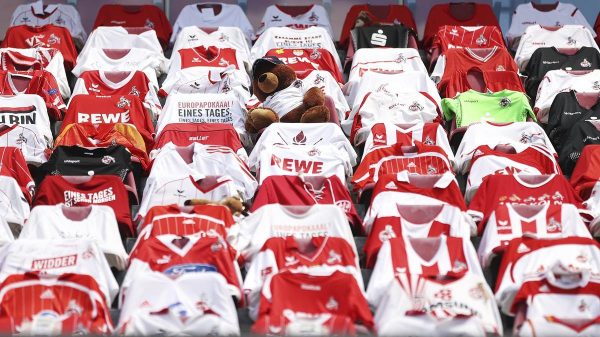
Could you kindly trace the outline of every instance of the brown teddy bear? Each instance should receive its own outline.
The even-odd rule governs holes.
[[[265,57],[255,61],[252,68],[253,77],[252,82],[253,93],[259,101],[263,103],[261,107],[250,110],[245,123],[246,130],[251,133],[256,133],[275,122],[291,122],[314,123],[329,122],[330,110],[324,105],[325,95],[317,86],[306,90],[302,88],[303,82],[298,80],[293,69],[289,67],[276,57]]]

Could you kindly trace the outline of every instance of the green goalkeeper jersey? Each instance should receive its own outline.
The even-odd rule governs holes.
[[[500,123],[526,121],[529,116],[536,121],[535,116],[529,103],[526,95],[520,92],[508,90],[504,90],[493,93],[483,93],[472,90],[469,90],[458,95],[454,98],[446,98],[442,100],[442,109],[446,120],[456,119],[456,128],[460,127],[467,126],[473,123],[484,121]]]

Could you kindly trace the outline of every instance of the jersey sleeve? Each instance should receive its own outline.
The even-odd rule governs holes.
[[[446,63],[446,59],[445,55],[440,55],[437,60],[434,68],[430,76],[431,78],[436,84],[440,82],[444,74],[445,70]]]
[[[490,216],[484,228],[480,243],[478,249],[478,255],[480,263],[483,268],[487,268],[489,265],[491,260],[494,255],[493,250],[500,245],[499,238],[497,234],[496,220],[496,212],[493,212]]]
[[[85,82],[84,78],[80,77],[79,77],[76,82],[71,95],[72,97],[78,95],[86,95],[90,93],[87,91]]]
[[[33,197],[34,192],[35,184],[27,166],[25,159],[22,152],[17,149],[12,153],[13,157],[13,161],[15,166],[14,177],[21,189],[29,204],[31,204]]]
[[[472,199],[468,207],[467,213],[472,217],[475,222],[480,222],[484,218],[487,205],[487,197],[491,191],[490,190],[489,177],[485,177]],[[478,225],[482,227],[482,224]],[[481,232],[481,229],[478,230]]]
[[[460,103],[459,99],[445,98],[441,101],[441,105],[443,112],[443,116],[445,120],[449,121],[453,119],[458,115],[460,114]]]
[[[368,302],[371,306],[378,307],[384,296],[389,283],[393,281],[394,277],[391,246],[390,241],[384,241],[377,256],[377,260],[372,273],[369,283],[367,287],[366,296]]]
[[[259,252],[255,257],[252,262],[244,280],[243,289],[249,309],[249,315],[253,320],[257,320],[260,301],[260,296],[263,285],[265,281],[269,276],[277,274],[278,270],[277,262],[273,251],[269,249],[266,249]]]

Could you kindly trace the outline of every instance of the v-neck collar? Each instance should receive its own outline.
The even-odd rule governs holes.
[[[286,246],[286,251],[294,253],[303,259],[310,262],[314,261],[322,254],[324,249],[327,244],[328,240],[328,236],[322,237],[311,237],[311,244],[315,246],[316,249],[311,256],[307,256],[299,250],[299,246],[294,236],[288,236],[285,238]]]
[[[134,70],[129,71],[129,73],[125,78],[118,82],[114,82],[107,78],[106,76],[106,72],[103,70],[98,70],[99,77],[104,84],[105,84],[112,89],[117,89],[121,88],[131,81],[131,80],[135,74]]]
[[[173,240],[181,237],[181,236],[170,234],[163,234],[165,235],[160,235],[156,237],[163,245],[181,257],[186,256],[189,252],[196,244],[202,236],[198,234],[183,236],[190,240],[182,247],[179,247],[172,242]]]
[[[472,48],[464,48],[468,55],[473,58],[481,62],[486,62],[490,60],[496,53],[498,50],[498,46],[493,46],[495,47],[492,47],[489,53],[484,56],[483,57],[478,55]]]
[[[444,253],[444,248],[446,247],[446,243],[447,239],[446,235],[441,235],[435,239],[439,239],[439,244],[437,250],[430,260],[425,260],[414,248],[411,239],[417,239],[407,236],[403,238],[405,246],[407,250],[407,256],[411,256],[411,253],[418,259],[420,264],[426,266],[431,266],[438,262]]]

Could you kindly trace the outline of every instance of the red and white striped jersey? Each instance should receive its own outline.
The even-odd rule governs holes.
[[[387,207],[386,203],[392,201],[398,204],[409,204],[430,205],[449,204],[457,207],[463,211],[467,209],[464,199],[454,175],[449,172],[443,174],[426,176],[410,175],[406,170],[395,175],[385,175],[380,178],[373,188],[370,206],[364,219],[365,223],[372,223],[374,219],[378,216],[380,208]]]
[[[579,197],[574,191],[564,176],[555,174],[549,175],[524,175],[515,174],[511,175],[491,175],[484,179],[469,205],[468,213],[478,222],[482,224],[486,222],[488,218],[498,205],[507,203],[533,205],[539,205],[548,203],[556,205],[560,205],[564,203],[573,204],[581,211],[585,210]]]
[[[448,141],[448,136],[442,126],[437,123],[430,123],[418,122],[413,124],[403,125],[399,125],[387,122],[373,124],[370,129],[364,145],[363,158],[372,151],[380,147],[384,147],[397,144],[408,145],[414,145],[416,140],[426,145],[436,145],[442,148],[450,160],[454,160],[454,155]]]
[[[379,214],[372,223],[367,226],[365,230],[368,234],[364,248],[367,267],[372,267],[375,263],[381,245],[387,240],[401,236],[415,238],[427,238],[445,235],[462,238],[468,240],[472,231],[475,232],[475,225],[470,218],[458,208],[447,204],[434,205],[404,204],[398,204],[394,202],[389,202],[379,208]]]
[[[549,239],[537,239],[525,237],[514,239],[508,244],[499,268],[496,284],[496,299],[505,313],[510,313],[514,296],[528,278],[536,277],[550,269],[558,262],[564,265],[585,266],[590,270],[590,275],[600,275],[600,267],[596,261],[600,261],[600,244],[593,239],[581,237],[572,237]]]
[[[156,89],[145,74],[139,70],[118,72],[113,72],[101,70],[90,70],[82,73],[75,84],[72,95],[73,96],[81,94],[86,95],[102,96],[111,95],[133,95],[139,97],[145,107],[155,115],[158,115],[161,109],[161,105],[157,95]]]
[[[13,95],[28,94],[35,94],[42,98],[46,106],[48,114],[55,120],[61,120],[67,107],[63,100],[57,83],[52,74],[44,69],[24,72],[4,71],[0,71],[0,94],[9,96]]]
[[[501,336],[503,332],[502,322],[492,293],[482,275],[470,273],[464,273],[440,278],[435,275],[430,276],[404,273],[399,275],[387,285],[380,304],[376,311],[375,320],[378,333],[386,335],[396,335],[400,333],[423,336],[431,336],[431,330],[441,333],[440,336],[456,333],[456,335],[494,335]],[[425,326],[415,324],[414,320],[420,318],[420,323],[430,323]]]
[[[148,181],[144,190],[144,195],[140,204],[138,215],[143,217],[152,206],[174,204],[183,206],[187,200],[197,199],[201,199],[213,201],[219,201],[227,197],[237,196],[236,188],[232,179],[228,176],[191,176],[175,178],[164,178],[159,181]]]
[[[355,190],[361,190],[370,184],[376,183],[379,177],[388,174],[396,174],[402,171],[406,171],[410,174],[426,175],[441,174],[448,172],[452,172],[452,164],[441,147],[434,145],[428,145],[415,141],[415,146],[407,146],[399,143],[390,146],[377,148],[368,153],[363,159],[357,168],[352,178],[351,182]]]
[[[143,272],[134,276],[121,307],[118,330],[123,335],[189,334],[197,334],[240,335],[239,327],[235,304],[232,298],[225,279],[221,274],[215,272],[197,273],[185,273],[176,278],[157,272]]]
[[[398,275],[414,275],[435,276],[452,274],[459,275],[464,273],[477,275],[483,277],[483,273],[479,264],[475,250],[469,239],[441,235],[433,238],[411,238],[407,236],[401,236],[387,240],[383,243],[377,257],[367,290],[367,299],[372,306],[378,307],[385,296],[386,290]]]
[[[525,206],[514,204],[504,204],[498,206],[490,216],[485,226],[480,227],[479,231],[483,233],[478,250],[479,258],[483,267],[489,266],[493,257],[502,253],[513,238],[521,237],[525,235],[538,238],[559,238],[572,236],[585,237],[591,237],[590,233],[583,221],[576,207],[570,204],[555,205],[551,204],[545,204],[533,206]]]
[[[305,273],[311,274],[313,270],[318,271],[317,275],[324,270],[339,270],[352,274],[356,279],[360,288],[364,288],[357,257],[349,244],[343,238],[335,237],[314,237],[308,240],[314,251],[304,254],[299,243],[292,235],[287,237],[274,237],[267,240],[252,262],[244,280],[243,290],[248,301],[251,317],[257,318],[261,290],[265,281],[270,277],[282,271],[289,270],[301,271]]]
[[[494,174],[527,174],[531,175],[552,174],[560,174],[561,171],[554,155],[548,151],[545,147],[534,144],[528,145],[524,145],[520,143],[517,143],[507,146],[515,152],[493,149],[486,145],[482,145],[474,151],[470,160],[469,176],[468,176],[465,195],[465,199],[469,201],[475,193],[482,182],[488,176]]]
[[[2,253],[2,262],[0,266],[0,282],[15,274],[23,274],[29,272],[59,276],[66,273],[71,273],[88,275],[94,278],[106,299],[106,303],[111,303],[118,293],[119,286],[111,271],[110,267],[103,253],[93,240],[78,238],[76,239],[48,239],[36,240],[32,239],[18,240],[9,245]]]
[[[251,199],[257,189],[258,184],[243,159],[238,156],[233,150],[228,147],[215,145],[205,145],[195,142],[184,148],[175,146],[172,142],[164,145],[154,159],[151,171],[148,178],[147,185],[156,182],[161,182],[173,178],[180,178],[192,176],[199,178],[206,175],[218,176],[226,172],[229,177],[233,180],[235,187],[235,191],[240,194],[246,199]]]
[[[207,272],[215,272],[225,276],[231,296],[242,299],[241,284],[241,276],[238,265],[234,263],[235,253],[226,241],[220,237],[214,237],[198,234],[183,236],[166,234],[149,238],[142,245],[138,245],[130,254],[130,263],[127,274],[122,285],[121,297],[127,298],[129,287],[136,275],[150,270],[160,272],[174,278],[186,273]]]
[[[488,48],[496,46],[503,48],[505,47],[504,41],[501,30],[496,26],[469,26],[445,25],[440,27],[433,40],[431,48],[433,50],[437,49],[442,54],[451,48]]]
[[[260,158],[257,172],[259,177],[259,185],[268,177],[275,175],[296,175],[301,174],[307,176],[323,176],[327,177],[335,175],[342,181],[347,181],[347,179],[352,173],[352,160],[349,155],[345,150],[341,150],[333,144],[318,144],[315,146],[293,145],[275,145],[265,149],[260,152]]]
[[[68,273],[58,276],[28,273],[13,275],[7,278],[0,286],[0,317],[4,318],[10,323],[3,327],[8,330],[2,333],[43,334],[51,333],[68,334],[80,333],[103,334],[110,334],[113,328],[109,308],[94,278],[88,275],[84,275]]]
[[[187,235],[195,234],[199,232],[203,232],[208,235],[213,233],[210,228],[222,227],[224,229],[228,229],[235,223],[230,210],[226,206],[220,205],[208,205],[182,206],[174,204],[151,207],[142,220],[140,226],[140,230],[148,234],[148,237],[166,234]],[[145,237],[140,233],[140,238]]]

